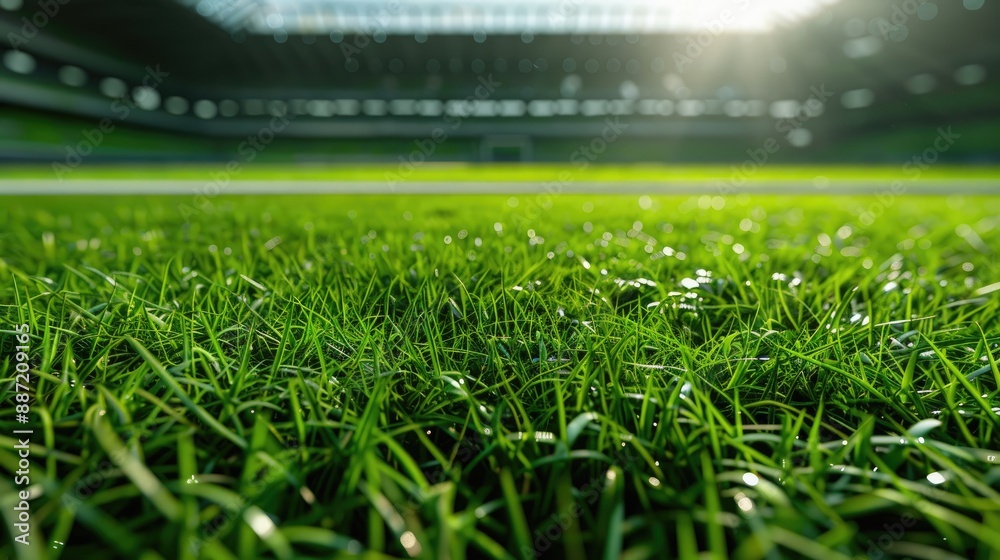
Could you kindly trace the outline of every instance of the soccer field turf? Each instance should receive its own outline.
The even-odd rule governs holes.
[[[296,558],[368,553],[369,557],[484,558],[723,558],[996,558],[1000,553],[1000,322],[1000,196],[900,196],[872,214],[873,197],[707,196],[318,196],[218,197],[191,213],[192,197],[6,197],[0,211],[3,398],[0,491],[7,531],[17,523],[12,483],[19,468],[17,429],[30,428],[31,550],[43,558]],[[27,325],[30,413],[27,425],[15,418],[16,326]]]

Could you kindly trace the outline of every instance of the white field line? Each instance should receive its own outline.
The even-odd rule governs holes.
[[[609,194],[665,194],[720,195],[715,181],[576,181],[562,185],[543,181],[414,181],[400,182],[394,187],[383,181],[319,181],[245,180],[232,182],[218,190],[219,195],[308,194]],[[0,195],[191,195],[212,184],[210,180],[77,180],[63,181],[42,179],[0,180]],[[847,195],[852,194],[865,195],[886,190],[887,181],[831,180],[826,188],[816,189],[809,180],[751,181],[731,194]],[[965,194],[1000,195],[1000,180],[975,179],[971,180],[921,180],[908,184],[907,194]]]

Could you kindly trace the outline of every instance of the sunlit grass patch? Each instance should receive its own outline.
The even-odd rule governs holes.
[[[1000,246],[1000,199],[987,197],[901,197],[868,227],[857,223],[866,198],[726,197],[560,196],[218,198],[210,212],[187,224],[177,210],[188,198],[9,199],[2,211],[2,329],[25,322],[32,332],[34,536],[41,552],[68,558],[294,558],[365,552],[396,557],[626,557],[849,558],[880,554],[928,558],[1000,555],[1000,369],[996,248]],[[0,438],[0,464],[11,473],[18,463],[13,440]],[[8,336],[0,358],[12,377]],[[0,491],[9,496],[13,476],[4,476]],[[4,413],[5,435],[17,424]]]

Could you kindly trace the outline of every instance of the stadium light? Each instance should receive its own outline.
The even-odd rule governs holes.
[[[613,3],[590,0],[516,0],[469,2],[462,0],[178,0],[230,32],[244,31],[254,34],[327,34],[333,32],[397,35],[430,34],[522,34],[620,33],[633,34],[719,32],[763,33],[806,19],[840,0],[617,0]]]

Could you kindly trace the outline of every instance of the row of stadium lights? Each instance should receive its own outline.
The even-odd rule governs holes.
[[[639,100],[639,88],[634,82],[624,81],[620,88],[621,99],[609,101],[599,100],[578,101],[573,99],[524,101],[518,100],[493,101],[485,100],[478,102],[472,116],[500,116],[519,117],[526,113],[533,116],[572,115],[598,116],[608,114],[633,114],[637,109],[640,114],[694,116],[722,114],[732,117],[759,117],[765,114],[767,103],[761,100],[715,99]],[[456,113],[465,102],[432,100],[386,100],[294,100],[292,112],[320,117],[364,114],[378,116],[386,114],[433,116]],[[233,117],[240,113],[240,105],[234,100],[199,100],[194,103],[193,113],[200,118]],[[4,53],[3,64],[9,71],[21,74],[32,74],[36,65],[32,56],[22,51],[11,50]],[[952,77],[957,84],[965,86],[977,85],[986,79],[986,68],[979,64],[969,64],[956,69]],[[845,92],[841,97],[842,106],[849,109],[866,108],[874,103],[874,91],[862,88]],[[909,78],[903,85],[910,94],[925,94],[936,89],[938,79],[932,74],[924,73]],[[158,92],[150,88],[136,87],[131,92],[139,108],[155,111],[162,104]],[[73,87],[82,87],[89,81],[86,71],[68,64],[58,70],[60,82]],[[117,98],[128,94],[128,85],[118,78],[108,77],[100,80],[99,89],[106,97]],[[164,108],[169,114],[182,115],[188,112],[190,103],[182,97],[172,96],[163,101]],[[670,74],[664,78],[664,86],[679,97],[685,97],[690,93],[676,75]],[[575,95],[583,82],[577,74],[565,76],[560,89],[565,96]],[[788,109],[795,100],[783,100],[771,103],[771,114],[776,118],[786,118],[785,113],[795,113],[799,108]],[[243,109],[244,114],[254,116],[266,114],[263,100],[246,100]],[[720,98],[733,97],[733,92],[720,92]]]
[[[905,24],[894,24],[884,17],[877,17],[867,21],[856,17],[845,23],[844,32],[851,39],[845,43],[844,49],[848,56],[857,57],[868,56],[881,49],[881,44],[871,40],[880,36],[885,36],[892,41],[899,42],[903,41],[909,36],[909,27]],[[574,34],[570,36],[572,44],[581,45],[586,41],[595,46],[603,44],[614,46],[621,43],[622,37],[615,35],[593,35],[587,36]],[[939,15],[939,7],[934,1],[922,0],[912,15],[923,21],[932,21]],[[288,41],[289,33],[285,30],[279,14],[269,14],[266,20],[276,42],[282,44]],[[977,11],[985,5],[985,0],[963,0],[963,7],[970,11]],[[371,35],[373,41],[380,44],[387,40],[388,36],[384,31],[378,30]],[[342,31],[332,31],[329,37],[335,43],[340,43],[346,39]],[[473,33],[472,37],[478,43],[485,43],[488,34],[481,30]],[[640,43],[640,37],[634,33],[624,36],[625,43],[634,44]],[[413,37],[417,43],[425,43],[428,38],[427,32],[416,32]],[[529,44],[536,38],[532,32],[523,32],[521,36],[522,43]],[[302,35],[303,43],[314,44],[318,38],[314,35]],[[246,37],[242,30],[232,37],[238,42],[243,42]],[[866,32],[871,35],[866,37]]]
[[[639,87],[627,80],[619,89],[623,99],[605,100],[480,100],[470,111],[465,100],[409,99],[384,100],[378,99],[292,100],[290,106],[283,101],[245,100],[241,112],[248,116],[262,116],[277,111],[319,117],[368,115],[375,116],[393,115],[434,117],[446,115],[482,117],[563,116],[594,116],[631,114],[694,117],[705,115],[725,115],[731,117],[760,117],[768,113],[775,118],[792,118],[802,109],[810,118],[822,113],[822,107],[804,107],[795,100],[780,100],[769,104],[764,100],[704,99],[639,99]],[[215,101],[204,99],[191,103],[183,97],[171,96],[162,101],[163,110],[173,115],[185,115],[190,109],[198,118],[235,117],[241,113],[240,103],[229,99]],[[841,104],[848,109],[860,109],[873,105],[876,96],[870,88],[860,88],[841,94]],[[3,61],[8,70],[21,74],[31,74],[35,68],[34,59],[27,53],[11,50],[4,55]],[[985,80],[986,70],[981,64],[971,64],[956,69],[953,76],[956,83],[966,86],[976,85]],[[157,90],[136,86],[131,93],[138,107],[151,111],[161,108],[161,99]],[[914,75],[903,85],[911,94],[925,94],[935,89],[938,80],[933,74]],[[58,70],[60,82],[73,87],[82,87],[89,81],[86,72],[78,67],[66,65]],[[101,93],[111,98],[120,98],[128,93],[128,85],[118,78],[108,77],[98,82]],[[582,84],[578,75],[570,75],[564,79],[561,89],[564,95],[574,95]],[[681,98],[689,94],[675,75],[669,74],[663,84]],[[733,97],[733,91],[720,92],[720,97]]]
[[[732,117],[757,117],[765,115],[768,105],[764,100],[704,100],[694,99],[668,100],[639,99],[638,86],[631,82],[624,82],[620,91],[625,99],[580,101],[575,99],[543,100],[481,100],[476,102],[471,110],[465,100],[409,99],[384,100],[378,99],[292,100],[290,106],[283,101],[244,100],[242,113],[249,116],[260,116],[289,110],[294,114],[306,114],[317,117],[369,115],[374,116],[394,115],[435,117],[445,115],[486,117],[559,116],[585,115],[590,116],[642,114],[649,115],[697,117],[702,115],[723,114]],[[163,110],[174,115],[185,115],[190,109],[198,118],[235,117],[241,113],[239,102],[229,99],[215,101],[203,99],[191,103],[181,96],[170,96],[162,101]],[[160,109],[161,103],[160,94],[155,90],[139,86],[132,89],[132,96],[138,107],[150,111]],[[12,71],[26,75],[34,70],[34,62],[26,52],[10,51],[4,57],[5,65]],[[108,77],[99,82],[100,92],[110,98],[120,98],[128,93],[128,85],[118,78]],[[59,79],[66,85],[77,87],[85,85],[88,75],[76,66],[64,66],[58,71]],[[574,93],[580,86],[579,76],[570,76],[563,85],[563,93]],[[778,115],[795,100],[772,103],[772,114]]]
[[[936,18],[939,12],[938,5],[934,2],[925,0],[916,8],[916,16],[923,21],[930,21]],[[865,25],[864,20],[854,19],[847,22],[845,26],[845,32],[850,36],[859,36],[858,28]],[[277,31],[282,31],[283,23],[281,16],[277,13],[268,15],[266,20],[268,27]],[[23,0],[0,0],[0,8],[10,11],[15,11],[23,8]],[[962,0],[963,7],[968,10],[973,11],[981,9],[985,4],[985,0]],[[331,35],[331,40],[338,43],[344,39],[343,33],[335,30]],[[386,38],[385,32],[377,31],[372,35],[376,42],[384,42]],[[632,34],[626,36],[625,40],[631,44],[639,43],[639,35]],[[529,32],[524,32],[521,37],[523,42],[531,43],[534,38],[533,34]],[[416,40],[421,43],[427,40],[427,33],[418,32],[414,35]],[[209,16],[207,5],[199,5],[196,9],[204,16]],[[475,39],[480,42],[485,40],[485,31],[480,31],[474,34]],[[602,41],[600,36],[590,36],[590,43],[598,46]],[[581,35],[573,35],[573,39],[576,44],[582,44],[585,38]],[[619,42],[617,37],[613,39],[609,37],[607,43],[613,46]]]
[[[609,58],[603,65],[596,57],[578,61],[572,57],[566,57],[561,64],[562,71],[566,73],[585,71],[591,75],[603,71],[614,74],[624,70],[627,74],[638,75],[643,69],[643,65],[637,58],[631,58],[624,62],[616,57]],[[536,71],[545,72],[549,70],[549,61],[545,58],[530,59],[522,58],[517,64],[517,70],[526,74]],[[788,67],[787,61],[782,56],[775,56],[769,61],[770,70],[776,74],[780,74],[786,71]],[[649,61],[649,70],[655,74],[661,74],[668,70],[668,62],[659,56]],[[434,75],[445,71],[441,60],[431,58],[426,62],[425,69],[428,74]],[[477,58],[469,62],[470,70],[475,73],[483,73],[489,71],[489,66],[484,60]],[[502,73],[511,69],[507,59],[501,57],[493,60],[492,71]],[[387,65],[389,72],[399,74],[405,70],[405,64],[400,58],[393,58]],[[448,61],[447,70],[454,74],[459,74],[464,70],[463,61],[457,58],[453,58]],[[382,71],[382,62],[379,58],[373,57],[366,60],[370,72],[377,73]],[[361,68],[361,63],[356,57],[345,60],[345,69],[349,72],[358,72]]]
[[[623,70],[630,74],[639,74],[642,70],[642,64],[638,59],[632,58],[624,62],[617,58],[609,58],[603,66],[599,60],[592,58],[579,62],[573,58],[565,58],[561,65],[564,72],[573,72],[582,69],[589,73],[594,74],[604,70],[610,73],[617,73]],[[522,73],[530,73],[534,71],[545,72],[549,70],[549,61],[545,58],[531,59],[523,58],[517,62],[516,69]],[[424,66],[428,74],[439,74],[445,69],[439,59],[429,59]],[[386,66],[391,73],[400,74],[406,69],[404,62],[400,58],[392,58]],[[655,58],[650,62],[649,69],[655,73],[663,73],[667,67],[666,61],[661,58]],[[496,72],[506,72],[511,68],[505,58],[498,58],[493,61],[492,70]],[[470,69],[476,73],[486,72],[488,67],[486,62],[476,57],[470,63]],[[453,58],[448,61],[448,71],[457,74],[464,70],[462,59]],[[361,62],[352,56],[345,61],[345,69],[350,72],[358,72],[361,68]],[[377,73],[382,71],[382,63],[380,59],[373,57],[367,60],[368,70]]]
[[[29,54],[17,51],[8,51],[4,58],[5,67],[14,72],[29,75],[35,68],[34,59]],[[955,82],[961,85],[975,85],[985,80],[986,72],[982,65],[974,64],[958,68],[954,74]],[[920,74],[907,81],[907,89],[914,94],[930,92],[936,85],[936,79],[931,74]],[[83,70],[72,66],[65,66],[60,70],[59,77],[65,84],[78,87],[84,84],[87,78]],[[523,59],[518,63],[518,68],[523,74],[536,70],[545,71],[549,67],[546,59],[540,58],[534,61]],[[787,63],[783,57],[774,57],[770,62],[771,70],[775,73],[783,73],[787,68]],[[594,74],[601,70],[601,62],[591,58],[584,63],[583,68],[589,73]],[[650,69],[657,74],[666,71],[666,62],[661,58],[654,58],[650,64]],[[485,62],[477,58],[470,62],[471,70],[476,73],[482,73],[487,71]],[[625,66],[627,73],[638,74],[641,64],[637,59],[630,59]],[[565,72],[572,73],[578,69],[574,58],[566,58],[561,66]],[[433,75],[441,71],[441,65],[437,59],[430,59],[426,65],[427,71]],[[394,59],[389,62],[389,70],[395,74],[403,71],[403,62],[399,59]],[[606,63],[606,69],[610,72],[617,72],[622,66],[618,59],[612,58]],[[449,70],[454,73],[462,72],[461,60],[452,58],[449,64]],[[506,59],[500,58],[495,61],[493,69],[499,73],[507,70]],[[352,58],[347,61],[346,66],[350,72],[359,70],[357,60]],[[380,70],[380,62],[376,59],[370,62],[370,69],[376,72]],[[572,81],[578,77],[571,73],[563,81]]]
[[[866,31],[872,36],[883,35],[884,30],[888,30],[888,38],[897,42],[905,40],[910,32],[906,24],[892,24],[883,16],[866,21],[858,18],[854,18],[846,22],[844,28],[845,35],[854,39],[845,43],[844,49],[847,54],[858,53],[864,56],[872,49],[881,48],[870,41],[871,37],[863,37]],[[615,35],[592,35],[588,37],[578,34],[574,34],[569,38],[573,44],[581,45],[586,41],[595,46],[603,44],[614,46],[621,43],[622,37]],[[280,14],[274,13],[266,17],[267,26],[273,30],[273,36],[276,42],[285,43],[290,35],[283,28],[283,22]],[[921,0],[913,15],[923,21],[931,21],[937,17],[940,10],[934,1]],[[21,10],[24,0],[0,0],[0,8],[10,11]],[[963,7],[970,11],[980,10],[985,4],[985,0],[963,0]],[[343,32],[335,30],[328,35],[333,43],[340,43],[346,39]],[[376,30],[371,37],[376,43],[384,43],[388,37],[384,31]],[[473,33],[473,39],[478,43],[485,43],[488,34],[481,30]],[[624,35],[624,41],[633,45],[640,42],[640,36],[635,34]],[[529,44],[535,39],[534,34],[527,31],[521,34],[522,43]],[[429,35],[425,32],[418,32],[413,35],[416,42],[423,43],[427,41]],[[197,7],[197,11],[204,16],[208,16],[209,4],[202,2]],[[317,40],[315,35],[302,35],[303,43],[312,44]],[[232,37],[239,42],[245,41],[245,33],[239,32]]]
[[[624,42],[631,45],[638,44],[641,40],[639,35],[629,34],[624,36],[616,35],[592,35],[586,36],[578,34],[572,34],[569,39],[573,45],[581,45],[587,42],[595,46],[605,44],[609,46],[617,46]],[[290,36],[284,29],[276,28],[272,36],[275,41],[280,44],[287,42]],[[351,35],[345,35],[342,31],[336,30],[329,34],[330,41],[337,44],[349,39]],[[371,34],[371,40],[379,44],[385,43],[389,36],[385,31],[378,30]],[[430,36],[427,32],[420,31],[413,34],[413,40],[420,44],[426,43]],[[487,40],[488,36],[485,31],[477,31],[472,34],[473,41],[482,44]],[[536,36],[530,32],[523,32],[519,37],[524,44],[531,44]],[[303,34],[300,39],[307,45],[315,44],[317,40],[317,35]],[[246,38],[246,32],[240,31],[233,34],[232,38],[238,43],[244,42]]]
[[[866,21],[859,18],[850,19],[844,25],[844,33],[850,38],[843,46],[844,53],[850,58],[862,58],[871,56],[881,51],[884,37],[897,42],[905,41],[909,32],[906,24],[894,24],[884,17],[877,17]],[[631,45],[639,43],[640,35],[591,35],[587,37],[576,34],[569,36],[572,44],[582,44],[586,41],[595,46],[605,44],[612,46],[620,44],[622,40]],[[604,65],[604,70],[610,73],[617,73],[623,69],[630,74],[638,74],[643,66],[637,59],[633,58],[624,63],[616,58],[610,58]],[[922,0],[913,13],[919,20],[930,21],[937,17],[939,10],[935,2]],[[524,57],[517,63],[517,69],[523,73],[548,70],[548,62],[544,57],[533,61]],[[591,58],[581,64],[580,68],[593,75],[602,71],[602,64],[597,59]],[[279,42],[287,41],[287,34],[281,28],[280,14],[268,15],[268,26],[285,35]],[[783,57],[775,57],[769,62],[772,72],[780,74],[787,70],[787,63]],[[401,59],[395,58],[388,62],[388,70],[396,74],[403,73],[405,65]],[[655,73],[663,73],[668,65],[662,58],[655,58],[650,63],[650,70]],[[436,59],[429,59],[424,67],[429,74],[436,74],[442,71],[442,64]],[[22,5],[22,0],[0,0],[0,8],[17,11]],[[970,11],[980,10],[985,4],[985,0],[963,0],[963,6]],[[577,71],[577,61],[573,58],[565,58],[562,63],[563,70],[568,73]],[[345,63],[345,69],[352,73],[360,70],[361,63],[351,56]],[[505,73],[509,68],[505,58],[496,58],[492,70]],[[481,59],[474,59],[469,66],[476,73],[486,72],[487,66]],[[370,71],[379,73],[382,69],[382,61],[373,57],[367,61]],[[462,72],[462,60],[452,58],[449,62],[449,69],[453,74]],[[329,39],[338,44],[349,38],[340,31],[332,31]],[[371,38],[377,43],[383,43],[388,39],[385,31],[375,31]],[[473,39],[480,43],[486,42],[486,34],[483,30],[473,33]],[[530,32],[523,32],[520,39],[526,44],[533,42],[535,36]],[[428,33],[418,32],[413,36],[417,43],[427,42]],[[308,44],[314,43],[317,37],[303,34],[302,39]]]
[[[904,24],[892,24],[887,18],[879,17],[867,21],[857,18],[849,20],[844,27],[845,34],[853,39],[845,44],[845,53],[867,53],[872,48],[876,49],[881,48],[870,41],[871,37],[862,37],[867,30],[872,36],[882,35],[884,30],[888,30],[887,37],[899,43],[909,36],[909,27]],[[621,37],[613,35],[606,36],[594,35],[586,36],[575,34],[570,36],[573,44],[581,45],[586,41],[595,46],[605,43],[612,47],[621,43]],[[266,19],[267,25],[273,32],[273,38],[278,43],[286,43],[289,38],[288,32],[282,28],[283,22],[279,14],[269,14]],[[913,15],[923,21],[932,21],[939,15],[939,7],[935,2],[922,0]],[[970,11],[980,10],[985,4],[985,0],[963,0],[963,7]],[[379,30],[372,33],[372,39],[377,43],[384,43],[388,37],[385,32]],[[472,38],[478,43],[484,43],[488,37],[485,31],[475,31]],[[336,43],[342,42],[345,38],[341,31],[333,31],[330,35],[330,40]],[[534,40],[534,34],[525,31],[521,36],[522,43],[529,44]],[[427,41],[428,33],[418,32],[413,35],[416,42],[423,43]],[[641,40],[637,34],[625,35],[625,41],[630,44],[636,44]],[[315,43],[316,35],[303,35],[302,40],[307,44]],[[245,41],[245,35],[241,32],[233,37],[239,42]]]

